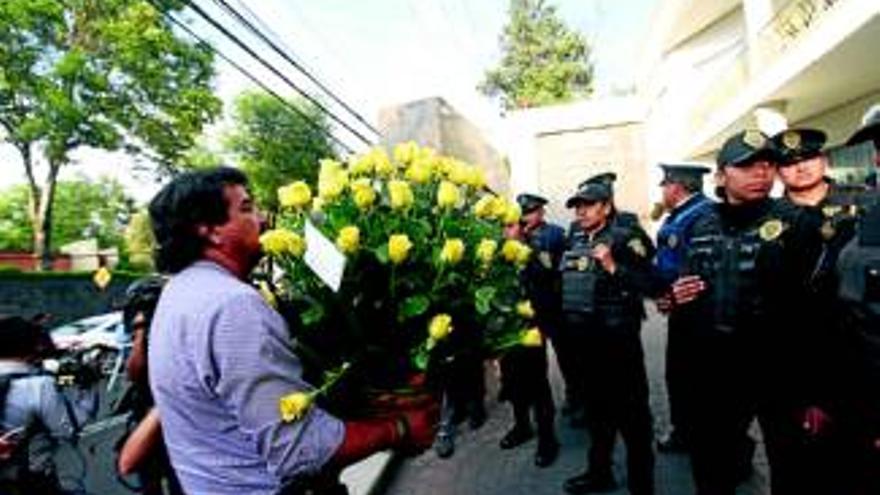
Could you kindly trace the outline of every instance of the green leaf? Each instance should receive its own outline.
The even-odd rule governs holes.
[[[430,356],[430,352],[426,344],[423,342],[420,346],[413,350],[411,357],[411,362],[414,368],[421,371],[425,371],[428,367]]]
[[[399,318],[401,321],[424,314],[430,306],[430,299],[423,295],[415,295],[407,298],[400,304],[399,313]]]
[[[319,322],[324,318],[325,312],[323,306],[317,304],[312,306],[301,314],[300,318],[305,326],[311,326]]]
[[[480,315],[484,315],[488,314],[491,308],[491,303],[496,293],[497,289],[495,287],[485,286],[478,289],[475,293],[475,306],[477,311]]]
[[[378,247],[373,251],[377,259],[383,264],[388,264],[390,261],[387,244],[383,244]]]

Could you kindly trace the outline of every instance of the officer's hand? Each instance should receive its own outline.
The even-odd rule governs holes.
[[[831,417],[820,408],[813,406],[807,408],[802,415],[802,427],[809,436],[816,436],[822,434],[827,430],[832,422]]]
[[[688,303],[696,299],[706,288],[705,282],[698,276],[691,275],[682,277],[675,281],[672,286],[672,300],[675,305],[679,305]]]
[[[439,405],[436,401],[428,405],[419,408],[407,409],[403,410],[400,418],[406,422],[407,430],[407,434],[404,440],[403,450],[410,453],[419,453],[431,447],[435,437],[440,414],[440,409]]]
[[[592,250],[592,255],[595,260],[600,263],[604,270],[611,274],[614,274],[616,270],[616,264],[612,256],[611,250],[606,244],[599,244]]]
[[[658,311],[664,314],[670,313],[674,305],[673,302],[672,297],[673,296],[669,293],[663,295],[656,298],[655,303]]]

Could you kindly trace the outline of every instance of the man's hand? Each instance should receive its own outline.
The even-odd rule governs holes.
[[[604,270],[611,274],[614,274],[616,270],[616,264],[612,256],[610,247],[604,244],[599,244],[592,250],[592,257],[602,266]]]
[[[696,299],[706,288],[705,282],[698,276],[691,275],[682,277],[675,281],[672,286],[672,302],[676,305],[680,305],[688,303]]]
[[[802,427],[809,436],[817,436],[827,431],[832,422],[831,417],[820,408],[815,406],[811,406],[804,411],[801,418],[802,422]]]
[[[440,412],[439,404],[435,402],[429,405],[411,409],[404,409],[399,417],[402,420],[406,423],[407,433],[401,446],[405,451],[413,453],[419,453],[429,448],[432,444],[434,440],[439,420]]]
[[[663,314],[667,314],[671,312],[674,306],[674,305],[671,293],[667,293],[660,296],[655,299],[655,303],[657,310]]]

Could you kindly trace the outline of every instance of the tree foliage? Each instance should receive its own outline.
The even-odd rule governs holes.
[[[128,262],[131,267],[145,271],[152,271],[154,267],[154,261],[153,256],[156,244],[152,229],[151,221],[147,211],[144,209],[138,211],[132,215],[131,219],[125,229],[124,235],[126,251],[128,255]]]
[[[52,206],[59,169],[71,161],[71,152],[81,147],[125,151],[150,158],[166,170],[172,169],[203,128],[220,113],[221,102],[213,95],[209,85],[214,73],[212,53],[205,47],[192,44],[178,37],[161,14],[147,0],[3,0],[0,4],[0,126],[3,140],[18,149],[28,182],[29,216],[33,224],[35,253],[46,259],[51,245]],[[158,0],[164,9],[174,10],[183,7],[181,0]],[[41,181],[36,175],[44,169],[46,176]]]
[[[96,238],[100,247],[121,247],[124,227],[128,222],[134,210],[134,200],[126,194],[122,185],[114,180],[104,178],[94,182],[85,180],[63,181],[58,182],[57,186],[55,214],[52,226],[52,237],[59,246],[75,241],[90,238]],[[0,250],[26,251],[30,249],[34,226],[28,221],[27,204],[28,191],[26,184],[12,187],[0,193],[0,229],[3,233],[0,237]]]
[[[252,191],[261,206],[271,211],[278,210],[277,188],[296,180],[303,180],[314,187],[317,181],[319,159],[335,157],[335,151],[326,133],[328,126],[323,113],[303,100],[289,100],[290,104],[301,110],[303,115],[298,114],[270,95],[260,92],[246,92],[238,96],[234,104],[233,116],[235,127],[226,140],[225,147],[238,161],[250,179]]]
[[[583,35],[568,28],[559,17],[555,7],[547,4],[544,0],[510,0],[509,20],[500,37],[501,59],[497,66],[487,71],[477,89],[486,95],[500,98],[502,106],[506,109],[527,108],[565,102],[575,98],[589,95],[592,91],[593,67],[590,58],[591,50]]]

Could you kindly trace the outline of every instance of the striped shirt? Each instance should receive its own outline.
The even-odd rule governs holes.
[[[314,406],[303,419],[292,423],[281,422],[278,398],[293,392],[313,389],[302,380],[301,363],[294,353],[287,326],[281,317],[268,306],[256,290],[213,262],[199,261],[174,276],[163,291],[152,323],[149,356],[150,383],[161,418],[163,433],[172,464],[186,492],[191,495],[254,494],[275,494],[296,477],[316,473],[329,460],[341,443],[344,435],[344,423]]]

